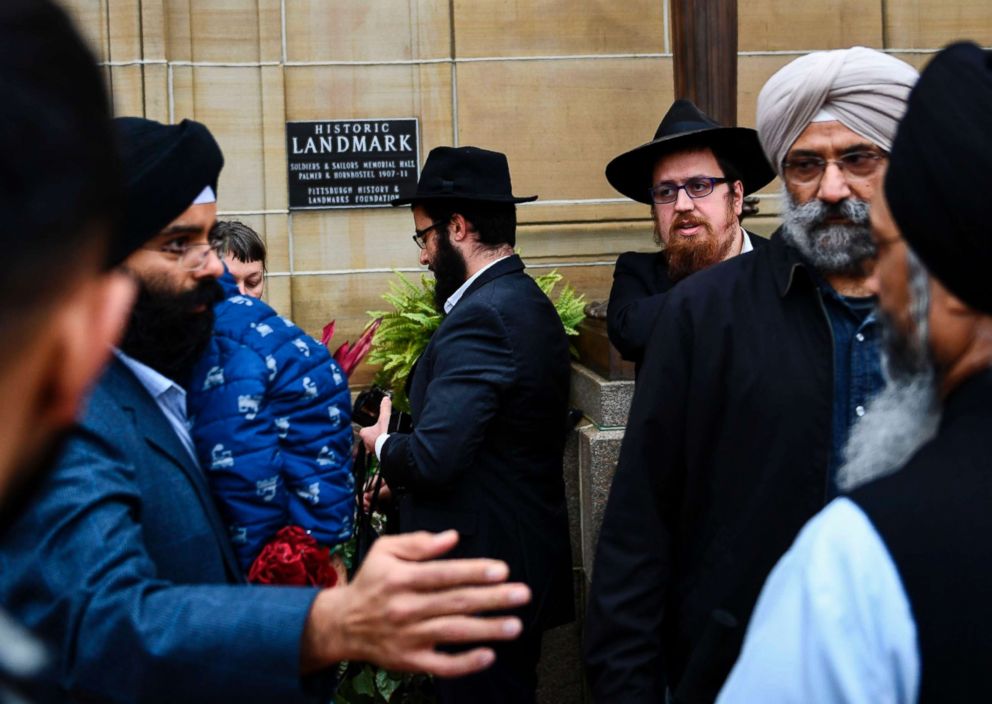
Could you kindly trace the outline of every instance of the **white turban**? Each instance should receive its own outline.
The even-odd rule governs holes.
[[[907,63],[878,51],[861,46],[848,49],[816,52],[797,58],[774,74],[760,92],[757,104],[757,130],[763,149],[771,164],[781,176],[783,159],[796,140],[811,122],[824,111],[850,129],[884,150],[889,152],[899,122],[905,111],[909,94],[918,77],[918,72]]]

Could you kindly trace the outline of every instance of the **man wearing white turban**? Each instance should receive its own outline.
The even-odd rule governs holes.
[[[766,156],[785,184],[783,224],[767,246],[692,275],[669,293],[646,348],[615,478],[602,526],[589,599],[589,614],[612,629],[598,638],[599,652],[586,655],[596,701],[665,702],[666,690],[679,702],[712,702],[738,655],[745,627],[765,578],[806,521],[838,493],[836,479],[850,427],[882,385],[873,297],[865,286],[875,255],[869,226],[868,201],[880,184],[888,151],[917,73],[907,64],[874,50],[859,47],[802,56],[773,75],[759,96],[757,128]]]
[[[992,643],[992,533],[990,456],[992,449],[992,292],[987,281],[992,259],[992,242],[984,195],[992,184],[992,148],[985,137],[992,117],[992,53],[964,41],[944,49],[928,63],[913,91],[893,145],[884,185],[873,194],[871,219],[878,249],[877,264],[868,286],[878,292],[888,384],[853,430],[843,477],[850,493],[833,501],[807,524],[769,576],[754,611],[739,660],[720,695],[719,704],[792,702],[857,704],[935,702],[986,702],[992,700],[992,681],[987,672]]]

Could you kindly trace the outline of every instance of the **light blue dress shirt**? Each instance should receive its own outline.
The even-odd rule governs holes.
[[[200,466],[195,453],[186,413],[186,392],[182,387],[155,370],[115,348],[115,354],[137,378],[155,401],[174,430],[196,467]]]
[[[908,704],[917,701],[920,669],[916,630],[909,602],[892,558],[866,515],[850,499],[838,498],[807,523],[788,552],[782,557],[766,581],[751,620],[740,656],[718,699],[718,704],[762,702],[809,704]]]

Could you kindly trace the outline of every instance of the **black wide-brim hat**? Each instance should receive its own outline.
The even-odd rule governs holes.
[[[114,243],[112,259],[116,264],[122,261],[152,238],[189,208],[205,186],[210,186],[217,193],[217,183],[223,164],[223,155],[215,139],[202,123],[184,119],[177,125],[168,125],[138,117],[120,117],[113,119],[125,185],[125,202],[123,222],[120,235]]]
[[[426,200],[455,199],[503,203],[522,203],[536,200],[537,196],[518,197],[513,195],[507,159],[504,154],[471,146],[451,147],[436,147],[430,152],[422,170],[415,193],[390,201],[393,206],[412,204]]]
[[[617,191],[636,201],[648,204],[652,203],[649,191],[652,185],[654,168],[659,158],[667,154],[693,147],[709,147],[722,159],[733,165],[741,176],[745,196],[772,182],[775,174],[761,147],[756,130],[747,128],[724,127],[706,115],[690,100],[680,99],[674,102],[657,129],[653,140],[614,158],[606,167],[606,178]]]

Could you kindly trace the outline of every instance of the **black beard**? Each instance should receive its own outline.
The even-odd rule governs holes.
[[[467,279],[467,265],[461,253],[452,246],[447,232],[438,231],[437,248],[432,264],[435,279],[434,296],[435,307],[439,312],[444,313],[444,304],[447,300]]]
[[[0,539],[8,531],[33,504],[35,499],[41,492],[61,456],[68,437],[72,431],[68,429],[59,432],[48,441],[44,450],[39,456],[31,460],[29,466],[19,467],[16,476],[12,480],[0,502]]]
[[[181,386],[186,387],[195,364],[206,350],[214,325],[214,305],[223,299],[223,290],[214,278],[203,280],[190,291],[175,293],[162,286],[142,281],[136,303],[132,311],[129,324],[120,347],[124,353],[150,367]],[[204,306],[204,311],[194,312],[199,306]]]

